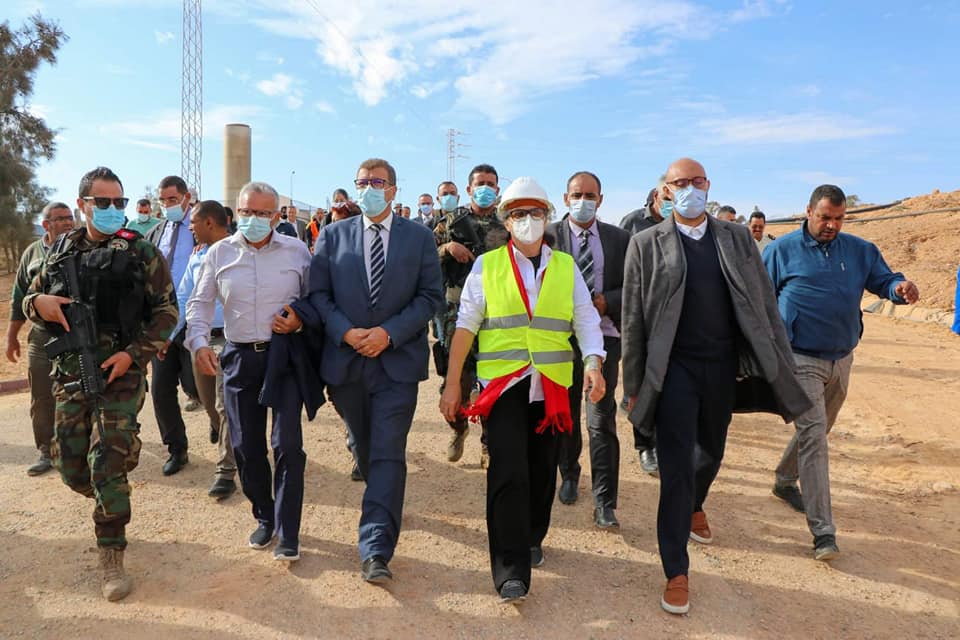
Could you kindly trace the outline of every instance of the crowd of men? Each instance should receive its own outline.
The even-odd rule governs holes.
[[[133,588],[124,567],[125,527],[131,518],[129,472],[139,463],[139,412],[145,399],[147,364],[154,414],[169,456],[161,472],[172,476],[190,462],[178,388],[204,408],[218,453],[210,496],[221,501],[235,492],[237,476],[256,523],[247,543],[286,563],[298,560],[306,455],[303,449],[302,413],[311,420],[328,397],[346,428],[354,478],[365,483],[358,532],[359,573],[368,583],[388,583],[401,529],[406,479],[406,443],[430,358],[441,379],[439,411],[451,428],[446,459],[460,461],[472,422],[480,425],[481,463],[487,474],[486,512],[492,579],[501,602],[521,602],[531,590],[531,569],[543,566],[553,500],[569,506],[578,502],[582,448],[581,413],[586,415],[594,526],[616,531],[620,467],[617,389],[622,369],[622,402],[644,470],[660,477],[657,537],[666,582],[660,605],[674,615],[689,611],[689,541],[708,545],[714,538],[704,505],[720,468],[732,412],[769,412],[796,426],[773,477],[772,493],[807,517],[816,560],[830,560],[839,554],[830,501],[827,436],[844,401],[862,325],[859,304],[864,289],[902,305],[919,299],[916,285],[888,268],[875,245],[841,231],[846,197],[836,185],[822,185],[812,192],[801,229],[772,240],[758,209],[743,226],[730,206],[708,215],[709,174],[690,157],[672,162],[640,208],[615,225],[601,222],[602,178],[587,170],[571,174],[561,199],[552,200],[534,178],[520,176],[501,192],[496,168],[480,163],[468,175],[463,204],[457,183],[446,181],[419,197],[415,216],[397,200],[397,170],[386,160],[371,158],[357,167],[354,197],[338,188],[328,212],[319,210],[305,223],[266,182],[251,182],[241,189],[235,211],[213,200],[198,201],[180,176],[166,176],[157,184],[162,218],[152,217],[150,200],[141,200],[129,221],[121,179],[102,166],[82,176],[77,201],[84,223],[76,228],[69,204],[52,202],[42,212],[44,235],[24,251],[14,288],[6,357],[20,357],[19,331],[27,321],[32,423],[39,459],[27,472],[36,476],[56,467],[67,486],[96,502],[93,517],[107,600],[120,600]]]

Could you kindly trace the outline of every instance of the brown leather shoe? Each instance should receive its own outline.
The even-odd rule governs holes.
[[[710,530],[705,512],[701,511],[693,512],[691,524],[691,530],[689,536],[693,540],[702,544],[710,544],[713,539],[711,530]]]
[[[661,605],[664,610],[669,613],[678,615],[685,614],[689,611],[689,601],[688,578],[686,575],[678,575],[668,581],[661,599]]]

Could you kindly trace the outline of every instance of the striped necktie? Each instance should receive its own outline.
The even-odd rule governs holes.
[[[370,224],[370,227],[374,232],[371,248],[370,269],[370,292],[371,306],[376,306],[380,294],[384,271],[385,263],[383,245],[380,232],[384,227],[378,223]]]
[[[577,259],[577,263],[591,296],[595,295],[595,287],[593,266],[594,262],[589,240],[590,236],[589,230],[583,230],[580,234],[579,254]]]

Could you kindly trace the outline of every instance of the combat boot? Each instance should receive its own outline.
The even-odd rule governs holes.
[[[109,548],[99,548],[101,566],[104,572],[102,591],[104,597],[109,601],[118,601],[127,596],[132,590],[132,580],[124,571],[123,562],[124,550]]]

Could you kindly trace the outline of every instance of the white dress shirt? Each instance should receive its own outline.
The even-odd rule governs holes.
[[[574,264],[574,302],[573,329],[583,356],[594,355],[604,358],[603,337],[600,327],[600,317],[592,302],[590,294],[578,268]],[[464,284],[456,326],[467,330],[476,335],[486,315],[486,304],[482,281],[483,254],[476,260]],[[541,248],[540,268],[534,273],[533,263],[517,249],[513,249],[518,269],[529,299],[531,310],[535,311],[544,271],[553,252],[545,243]],[[544,400],[541,374],[532,365],[527,367],[523,374],[509,383],[507,389],[527,377],[531,377],[529,402]],[[488,379],[478,378],[483,385],[490,383]]]
[[[305,295],[308,286],[307,277],[310,261],[310,254],[305,244],[299,239],[272,232],[268,243],[259,249],[253,248],[239,231],[211,246],[200,267],[195,287],[186,305],[187,328],[186,345],[191,352],[208,345],[209,334],[217,300],[222,304],[225,339],[235,343],[249,343],[271,340],[273,315],[280,313],[285,305]]]
[[[695,226],[690,226],[676,222],[675,225],[679,232],[692,239],[697,241],[703,238],[706,232],[708,223],[708,218],[705,216],[703,221],[699,224]]]
[[[371,281],[371,254],[375,231],[370,227],[374,224],[371,219],[364,215],[363,218],[363,240],[364,260],[368,285]],[[389,242],[390,230],[395,215],[391,214],[379,223],[383,227],[379,232],[382,243],[384,263],[386,263]]]
[[[581,239],[580,234],[585,231],[589,234],[588,241],[593,260],[593,271],[595,287],[595,293],[603,294],[604,268],[605,264],[604,255],[599,233],[599,226],[596,217],[587,229],[581,228],[573,221],[572,217],[567,217],[570,231],[572,254],[575,260],[579,259]],[[605,315],[601,317],[600,327],[604,336],[619,338],[620,334],[609,316]]]

